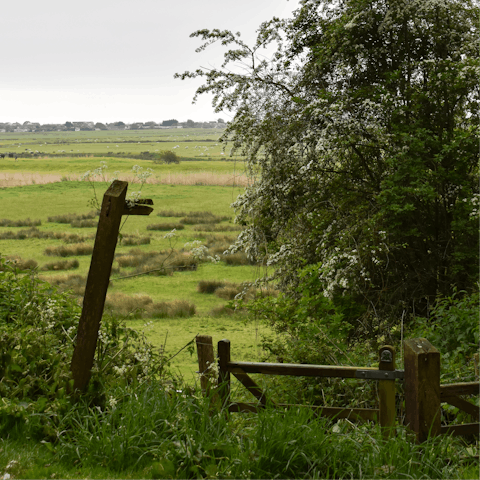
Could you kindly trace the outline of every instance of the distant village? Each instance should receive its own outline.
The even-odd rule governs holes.
[[[70,122],[68,121],[63,124],[43,124],[26,121],[23,123],[0,123],[0,132],[37,132],[60,131],[89,131],[112,130],[129,130],[152,129],[192,128],[206,128],[210,129],[217,128],[225,128],[226,124],[224,120],[220,118],[216,121],[202,122],[196,122],[192,120],[188,120],[185,122],[180,122],[174,119],[162,121],[161,123],[150,121],[145,123],[139,122],[127,124],[121,121],[112,123],[78,122]]]

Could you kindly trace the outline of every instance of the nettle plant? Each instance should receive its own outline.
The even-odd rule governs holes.
[[[59,293],[49,284],[38,279],[35,272],[23,274],[12,264],[0,256],[0,420],[0,429],[9,427],[14,418],[26,418],[33,414],[42,414],[44,419],[54,419],[56,415],[70,405],[68,392],[71,385],[70,366],[81,309],[75,300],[65,293]],[[85,397],[100,405],[105,401],[103,392],[112,387],[146,381],[159,375],[163,370],[162,361],[143,335],[128,327],[119,318],[104,316],[100,329],[91,381]]]

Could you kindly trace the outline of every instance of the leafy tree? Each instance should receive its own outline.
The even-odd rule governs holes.
[[[186,127],[189,128],[194,128],[195,126],[195,122],[193,120],[189,119],[186,122]]]
[[[348,295],[366,307],[360,322],[371,333],[381,319],[399,319],[401,314],[426,314],[436,296],[451,294],[454,287],[471,292],[478,280],[478,149],[479,51],[478,38],[479,8],[475,0],[304,0],[289,20],[272,19],[260,26],[255,44],[250,47],[238,35],[226,30],[200,30],[191,34],[204,40],[199,52],[215,41],[229,47],[221,67],[177,74],[178,79],[203,77],[205,81],[194,97],[211,92],[216,111],[229,110],[235,112],[222,137],[244,156],[254,181],[234,204],[238,221],[246,226],[235,246],[272,266],[284,289],[298,294],[299,272],[307,266],[318,294],[331,298]],[[261,55],[263,47],[275,48],[274,55]]]
[[[159,156],[160,162],[164,163],[169,164],[173,163],[178,164],[180,163],[180,158],[175,152],[171,151],[163,151]]]

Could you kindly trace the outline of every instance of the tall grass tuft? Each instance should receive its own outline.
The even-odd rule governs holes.
[[[163,231],[170,231],[174,229],[179,230],[185,229],[184,225],[176,223],[169,222],[167,223],[153,224],[147,225],[146,229],[148,230]]]
[[[44,271],[53,271],[66,270],[75,269],[79,267],[79,263],[78,260],[74,259],[75,260],[66,260],[55,262],[48,263],[42,266],[41,270]]]
[[[69,256],[86,255],[91,255],[93,251],[93,245],[85,243],[81,243],[77,244],[73,244],[65,246],[51,247],[47,247],[44,252],[45,255],[50,256],[58,256],[65,257]]]
[[[150,244],[151,242],[151,237],[149,236],[143,236],[128,234],[123,234],[121,241],[121,245],[126,246],[132,246]]]
[[[88,228],[97,227],[98,223],[98,221],[91,219],[93,220],[87,219],[77,219],[70,222],[70,226],[74,228]]]
[[[18,220],[0,219],[0,227],[31,227],[40,226],[41,224],[41,220],[32,220],[28,218],[24,220]]]
[[[188,215],[188,213],[186,212],[177,211],[169,210],[162,210],[157,213],[157,216],[164,217],[184,217]]]
[[[70,291],[72,293],[77,296],[83,296],[85,292],[86,277],[82,276],[78,274],[72,274],[68,275],[47,277],[40,277],[41,280],[49,283],[54,286],[58,287],[59,291],[62,292]]]
[[[57,223],[66,224],[71,223],[75,221],[82,220],[94,219],[97,215],[97,211],[92,211],[85,214],[80,214],[74,213],[66,214],[55,216],[48,217],[47,221],[51,223]]]
[[[5,263],[7,265],[14,266],[16,270],[24,271],[27,270],[32,270],[36,268],[38,264],[35,260],[31,259],[25,260],[18,256],[7,256]],[[5,265],[2,263],[0,263],[0,267],[4,272]]]
[[[225,286],[225,282],[223,282],[215,280],[201,280],[197,285],[197,291],[200,293],[211,294],[215,292],[216,290]]]

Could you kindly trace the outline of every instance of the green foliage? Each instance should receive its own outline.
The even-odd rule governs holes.
[[[180,159],[176,153],[172,151],[169,150],[161,152],[158,157],[160,162],[162,163],[171,164],[176,164],[180,163]],[[157,163],[157,161],[154,162]]]
[[[73,352],[80,307],[69,295],[59,293],[51,285],[38,279],[34,274],[22,275],[0,256],[0,349],[0,433],[8,432],[15,420],[29,418],[31,422],[37,418],[36,425],[47,435],[51,435],[51,422],[55,423],[58,414],[71,406],[67,393],[71,384],[70,363]],[[116,318],[105,316],[100,329],[91,381],[87,398],[101,403],[104,388],[109,386],[136,382],[161,372],[161,366],[151,347],[139,333],[127,327]],[[28,417],[35,413],[38,417]]]
[[[185,72],[179,78],[203,77],[205,81],[195,96],[211,92],[216,109],[236,112],[221,138],[245,156],[252,183],[235,203],[238,224],[246,225],[236,244],[254,258],[267,260],[284,290],[293,294],[300,280],[299,271],[306,265],[318,265],[319,291],[331,299],[343,294],[362,303],[361,318],[366,331],[374,332],[380,316],[388,321],[411,320],[413,313],[424,315],[437,294],[452,295],[454,285],[460,290],[472,291],[478,279],[478,111],[479,87],[478,5],[475,1],[373,0],[319,1],[305,0],[288,20],[274,19],[261,25],[254,46],[249,46],[231,31],[199,30],[191,35],[204,40],[198,51],[217,41],[228,48],[222,67]],[[262,48],[276,48],[275,54],[263,55]]]

